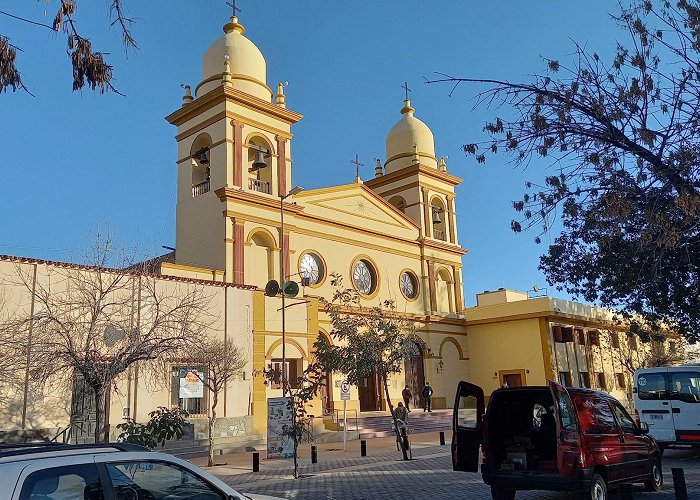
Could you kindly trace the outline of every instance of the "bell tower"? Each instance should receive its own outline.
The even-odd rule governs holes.
[[[455,204],[455,189],[463,180],[448,173],[446,160],[435,156],[434,136],[429,127],[415,116],[415,110],[406,94],[400,120],[392,127],[386,139],[386,158],[383,167],[379,162],[375,170],[375,178],[364,183],[395,207],[411,218],[419,225],[422,250],[423,282],[425,289],[430,289],[430,295],[424,294],[424,304],[426,312],[443,312],[461,313],[464,305],[463,297],[461,256],[468,252],[458,244]]]
[[[303,117],[287,108],[283,84],[278,84],[275,96],[266,82],[266,62],[260,50],[244,35],[245,28],[234,15],[223,27],[224,34],[213,43],[204,54],[202,80],[196,87],[193,96],[190,87],[186,86],[181,108],[165,118],[177,128],[178,158],[178,174],[176,222],[176,264],[211,269],[213,273],[221,272],[226,282],[244,284],[244,267],[245,223],[253,218],[268,217],[261,210],[279,205],[279,196],[286,195],[291,185],[291,126]],[[271,248],[279,247],[278,242],[272,242]]]

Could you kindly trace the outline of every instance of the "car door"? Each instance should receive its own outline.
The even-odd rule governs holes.
[[[453,416],[453,433],[451,446],[453,471],[478,472],[479,458],[479,446],[482,441],[484,406],[484,393],[482,388],[464,381],[460,381],[456,393]]]
[[[676,440],[683,441],[694,441],[700,443],[700,372],[693,370],[683,371],[669,371],[671,408],[673,421],[675,429]]]
[[[549,381],[549,388],[553,396],[557,433],[557,466],[561,477],[569,478],[574,476],[579,465],[580,459],[581,440],[576,413],[569,394],[563,386],[553,381]]]
[[[94,500],[105,500],[104,489],[97,468],[93,462],[85,462],[86,457],[78,457],[84,463],[71,463],[48,467],[39,460],[35,460],[33,464],[24,471],[25,477],[20,477],[21,490],[15,492],[14,498],[21,500],[44,499],[71,499],[76,498]],[[63,462],[77,462],[69,459]],[[57,464],[60,461],[52,461]],[[88,456],[88,461],[92,458]]]
[[[616,401],[610,401],[611,406],[621,431],[621,443],[624,453],[624,462],[619,467],[619,477],[623,480],[648,474],[650,469],[650,459],[647,438],[640,430],[633,419],[620,403]]]

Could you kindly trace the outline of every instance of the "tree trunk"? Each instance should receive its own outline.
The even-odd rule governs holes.
[[[109,435],[108,426],[109,418],[108,414],[109,410],[107,406],[107,397],[106,390],[104,385],[92,386],[94,392],[95,402],[95,413],[96,417],[95,428],[95,443],[105,442],[109,442]]]
[[[209,446],[208,453],[208,466],[210,467],[214,465],[214,441],[213,430],[216,418],[216,407],[218,403],[218,391],[211,391],[213,395],[211,410],[211,413],[209,418],[208,433]]]
[[[385,392],[386,400],[388,406],[393,420],[395,433],[398,441],[401,445],[401,449],[403,457],[403,460],[409,460],[408,455],[408,450],[404,446],[403,440],[398,427],[397,420],[392,403],[390,398],[389,391],[387,376],[384,374],[382,374],[382,380]]]

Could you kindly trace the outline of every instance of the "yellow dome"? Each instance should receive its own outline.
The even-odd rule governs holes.
[[[410,100],[406,99],[402,111],[403,116],[391,129],[386,139],[386,158],[385,169],[387,174],[419,162],[437,169],[437,160],[435,156],[434,139],[433,134],[427,125],[414,116],[415,109],[411,107]]]
[[[246,93],[268,101],[272,99],[272,91],[266,84],[266,62],[262,54],[255,44],[243,35],[245,28],[239,23],[237,17],[232,17],[230,22],[224,26],[225,35],[216,40],[207,50],[203,59],[203,79],[195,91],[198,97],[220,86],[224,70],[226,55],[229,61],[233,87]]]

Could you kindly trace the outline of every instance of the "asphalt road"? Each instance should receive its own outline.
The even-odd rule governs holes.
[[[440,498],[454,499],[490,499],[490,490],[483,483],[479,474],[452,472],[448,446],[436,446],[430,442],[414,446],[414,461],[403,462],[395,451],[385,447],[380,452],[367,457],[345,456],[334,457],[313,465],[304,459],[300,468],[301,477],[295,480],[291,475],[293,470],[283,462],[265,468],[256,474],[240,470],[231,475],[223,466],[211,471],[240,491],[275,496],[290,499],[329,500],[364,499],[394,499],[398,500]],[[635,487],[634,497],[640,499],[666,500],[675,498],[670,467],[684,467],[690,499],[700,499],[700,450],[668,450],[663,458],[664,484],[662,493],[645,493],[641,484]],[[571,494],[539,491],[520,491],[515,498],[528,499],[562,500],[571,498]],[[611,491],[611,499],[620,498],[619,491]],[[371,440],[367,448],[372,449]],[[323,446],[318,453],[323,454]]]

